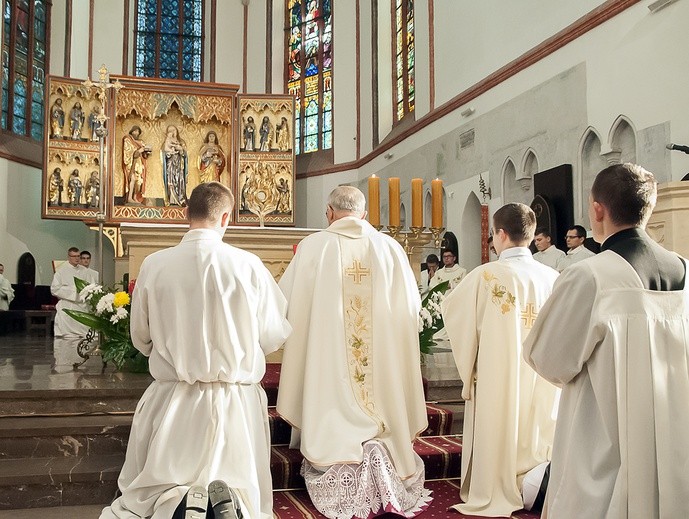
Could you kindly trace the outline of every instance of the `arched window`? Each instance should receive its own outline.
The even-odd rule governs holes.
[[[393,15],[395,30],[394,49],[395,107],[395,121],[400,121],[405,115],[414,111],[415,101],[415,94],[414,75],[415,67],[414,34],[414,0],[395,0],[395,7]]]
[[[137,0],[136,9],[135,56],[134,72],[135,76],[153,77],[202,81],[203,17],[203,0]]]
[[[43,114],[45,77],[47,57],[47,42],[46,27],[49,5],[45,0],[3,0],[2,81],[2,101],[1,128],[18,135],[28,136],[40,142],[43,137]]]
[[[296,96],[295,123],[295,149],[297,153],[306,153],[332,148],[332,0],[286,0],[286,24],[288,33],[287,58],[287,88],[289,93]]]

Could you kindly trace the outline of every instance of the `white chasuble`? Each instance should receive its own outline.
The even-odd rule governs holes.
[[[320,469],[343,464],[361,464],[364,459],[364,443],[374,439],[383,446],[399,478],[410,479],[419,476],[419,458],[413,451],[412,442],[427,426],[418,341],[418,317],[420,299],[412,270],[400,245],[388,236],[378,232],[366,221],[351,216],[336,221],[327,229],[304,239],[279,284],[288,300],[288,317],[294,332],[285,344],[277,407],[278,411],[301,435],[300,449],[309,464]],[[423,483],[423,468],[421,464],[421,487]]]
[[[556,283],[552,296],[543,309],[525,345],[525,357],[545,378],[563,386],[547,498],[547,518],[562,519],[588,517],[606,519],[689,518],[689,438],[686,433],[689,428],[689,289],[667,292],[646,290],[632,265],[613,251],[604,251],[595,257],[566,269]]]
[[[558,272],[535,261],[527,248],[510,248],[502,252],[499,260],[478,267],[469,273],[442,303],[442,313],[460,376],[463,382],[462,396],[465,400],[464,430],[460,497],[465,502],[454,507],[466,515],[508,516],[523,506],[520,488],[521,479],[529,470],[550,459],[559,390],[536,374],[522,358],[522,342],[531,329],[540,309],[550,293]]]

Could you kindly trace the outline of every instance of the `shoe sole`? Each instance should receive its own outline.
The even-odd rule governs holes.
[[[198,486],[194,486],[189,489],[186,498],[186,506],[185,519],[205,519],[206,517],[208,500],[208,493],[205,488]]]
[[[208,491],[212,508],[216,518],[221,519],[242,519],[242,514],[238,498],[234,490],[228,487],[227,483],[221,480],[216,480],[209,484]]]

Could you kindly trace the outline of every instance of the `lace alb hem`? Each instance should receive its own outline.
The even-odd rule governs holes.
[[[363,461],[359,464],[340,464],[329,467],[324,471],[319,470],[305,460],[301,470],[311,500],[320,513],[331,519],[368,519],[384,513],[394,513],[410,519],[427,509],[432,499],[431,492],[423,487],[425,478],[423,461],[415,453],[416,463],[416,470],[412,477],[402,481],[397,474],[384,445],[372,439],[363,445]]]

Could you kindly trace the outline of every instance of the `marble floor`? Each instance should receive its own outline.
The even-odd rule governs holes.
[[[73,368],[73,364],[82,360],[76,353],[77,339],[57,339],[47,336],[15,332],[8,334],[0,335],[0,392],[30,393],[34,391],[68,390],[85,388],[116,391],[123,387],[146,388],[152,379],[147,375],[116,372],[111,365],[104,370],[99,357],[93,357],[77,368]],[[422,370],[430,385],[442,391],[443,386],[453,386],[452,394],[457,395],[458,375],[450,350],[440,345],[434,355],[425,356]],[[52,519],[93,519],[99,516],[102,505],[77,506],[0,511],[0,519],[36,519],[48,517]],[[433,398],[442,401],[443,396]]]

